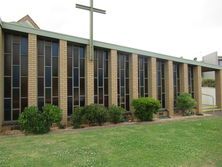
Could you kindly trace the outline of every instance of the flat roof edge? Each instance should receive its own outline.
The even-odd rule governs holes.
[[[120,51],[141,55],[153,57],[161,59],[170,60],[175,62],[184,63],[192,65],[197,65],[209,68],[218,69],[222,69],[222,67],[215,65],[205,63],[197,61],[181,58],[176,57],[162,54],[152,52],[123,46],[98,41],[94,41],[94,45],[98,47],[109,49],[114,49]],[[73,36],[59,33],[48,31],[40,29],[31,28],[20,25],[13,23],[4,22],[0,20],[0,25],[5,29],[22,32],[27,33],[35,34],[41,36],[69,41],[69,42],[73,42],[83,44],[88,44],[89,42],[89,40],[87,39]]]

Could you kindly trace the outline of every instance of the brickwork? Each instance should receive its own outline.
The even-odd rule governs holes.
[[[86,57],[85,61],[86,67],[85,73],[86,81],[86,105],[89,105],[94,103],[94,61],[92,60],[90,60],[89,55],[89,47],[87,44],[86,51]]]
[[[68,105],[67,98],[67,42],[63,40],[60,40],[59,43],[59,76],[59,106],[63,111],[62,123],[65,125],[67,125],[67,103]]]
[[[110,51],[109,62],[109,77],[108,75],[109,79],[109,104],[110,106],[114,104],[115,105],[117,105],[117,59],[118,61],[117,56],[117,50],[112,50]]]
[[[220,108],[222,109],[222,70],[217,70],[216,72],[215,70],[215,74],[216,88],[216,105]]]
[[[148,67],[149,83],[148,87],[149,91],[149,96],[153,97],[153,98],[157,99],[157,71],[156,62],[156,58],[151,57],[150,59],[149,57],[148,63]]]
[[[29,34],[28,37],[28,106],[37,106],[37,36],[33,34]]]
[[[3,54],[4,56],[3,51],[3,34],[1,26],[0,27],[0,131],[1,131],[4,115],[4,106],[3,102],[4,96],[4,72],[3,74],[4,70],[4,58]]]
[[[166,73],[165,77],[166,93],[166,108],[168,112],[168,116],[170,117],[174,115],[174,99],[173,82],[173,62],[171,61],[166,61],[165,64],[165,73]]]
[[[133,99],[137,99],[138,97],[138,56],[137,54],[134,54],[130,55],[129,63],[130,69],[130,97],[131,103]],[[130,110],[133,110],[133,108],[134,107],[130,106]]]
[[[180,92],[184,92],[188,93],[188,65],[186,64],[180,64]]]
[[[194,97],[197,103],[196,110],[197,108],[196,112],[198,113],[201,113],[202,111],[202,93],[201,89],[202,85],[201,67],[202,66],[197,66],[195,67],[194,68]]]

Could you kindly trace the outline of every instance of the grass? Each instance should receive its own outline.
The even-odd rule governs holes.
[[[184,166],[222,166],[222,117],[216,118],[210,118],[196,119],[170,122],[159,124],[145,124],[121,126],[109,128],[103,128],[88,130],[75,130],[68,132],[54,134],[52,133],[45,135],[15,136],[0,136],[0,166],[25,167],[42,167],[46,166],[65,167],[138,167]]]

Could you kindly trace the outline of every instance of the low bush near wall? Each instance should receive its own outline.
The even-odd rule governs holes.
[[[108,108],[108,113],[109,121],[113,123],[118,123],[123,121],[123,115],[125,111],[124,109],[118,106],[114,105],[112,105],[112,106]]]
[[[141,121],[151,121],[153,118],[153,114],[158,112],[158,111],[160,107],[160,102],[157,100],[153,98],[149,97],[144,97],[142,98],[141,98],[133,100],[132,104],[135,110],[135,114],[134,112],[135,117]]]
[[[33,106],[29,107],[27,107],[21,114],[19,117],[18,122],[22,130],[23,130],[27,133],[41,134],[46,133],[50,131],[50,128],[52,123],[49,112],[44,112],[39,111],[37,107]]]
[[[192,109],[196,106],[196,102],[189,93],[182,93],[177,97],[176,106],[176,107],[182,111],[183,113],[183,115],[192,115],[193,113]]]

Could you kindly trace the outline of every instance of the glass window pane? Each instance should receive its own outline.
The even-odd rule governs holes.
[[[58,98],[53,98],[53,105],[59,106],[58,105]]]
[[[68,67],[67,71],[68,70],[67,72],[69,77],[72,77],[72,58],[68,58],[68,63],[67,61],[68,65],[67,63]]]
[[[101,69],[99,69],[99,86],[103,86],[103,70]]]
[[[73,73],[74,77],[73,75],[74,81],[74,87],[80,86],[79,85],[79,75],[78,68],[75,68]]]
[[[80,59],[80,77],[84,77],[85,75],[85,60],[84,59]]]
[[[42,56],[38,56],[38,76],[42,76],[43,78],[44,74],[44,57]]]
[[[67,54],[68,58],[72,58],[72,46],[68,45],[67,50]]]
[[[80,98],[80,106],[85,106],[85,98],[86,97],[82,96]]]
[[[4,80],[4,97],[8,97],[7,98],[11,97],[11,77],[5,77]]]
[[[45,67],[45,86],[47,87],[51,87],[51,67]]]
[[[58,58],[57,57],[53,57],[53,76],[58,76]]]
[[[26,106],[27,108],[28,105],[28,99],[26,98],[22,98],[21,101],[21,112],[23,112]]]
[[[41,111],[42,109],[42,108],[44,105],[44,98],[38,98],[38,107]]]
[[[79,89],[78,88],[74,88],[74,105],[79,105]]]
[[[104,82],[104,94],[108,95],[108,79],[105,79]]]
[[[78,48],[80,49],[80,59],[84,59],[85,57],[84,48],[82,47]]]
[[[58,96],[58,78],[53,78],[53,96]]]
[[[28,77],[21,77],[21,97],[28,97]]]
[[[80,95],[85,95],[85,80],[86,79],[82,78],[80,80]]]
[[[7,53],[11,53],[11,49],[12,39],[11,38],[12,36],[8,34],[5,34],[4,43],[4,52]]]
[[[40,40],[39,39],[37,43],[38,55],[44,55],[44,41]]]
[[[19,74],[19,66],[13,66],[13,87],[19,87],[19,77],[20,79]]]
[[[8,76],[11,76],[11,55],[9,54],[5,54],[4,61],[4,74]]]
[[[52,43],[52,56],[54,57],[58,57],[58,53],[59,49],[58,43]]]
[[[108,107],[108,96],[105,96],[104,99],[104,106],[107,107]]]
[[[6,121],[10,121],[11,119],[11,99],[4,99],[4,120]]]
[[[38,96],[44,96],[44,78],[38,78]]]
[[[74,47],[74,51],[72,52],[74,52],[73,59],[73,63],[74,67],[78,67],[79,61],[79,48],[78,47]]]
[[[72,96],[72,78],[68,78],[68,96]]]
[[[45,103],[50,104],[51,104],[51,88],[46,88],[45,91]]]
[[[20,53],[19,55],[20,49],[19,50],[20,45],[18,44],[13,44],[13,64],[15,65],[19,65],[19,61],[20,55],[19,57]]]
[[[68,97],[68,116],[70,116],[71,115],[73,110],[72,97]]]
[[[26,55],[27,57],[28,53],[28,42],[27,38],[22,37],[21,40],[21,55]]]
[[[26,56],[22,56],[21,59],[21,76],[28,76],[28,57]]]
[[[19,104],[20,100],[19,93],[19,89],[15,88],[17,89],[13,89],[13,108],[18,108],[21,106]]]
[[[51,66],[51,47],[49,46],[45,46],[45,66]]]
[[[13,120],[17,120],[19,116],[20,111],[18,110],[13,110]]]

